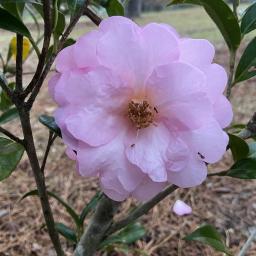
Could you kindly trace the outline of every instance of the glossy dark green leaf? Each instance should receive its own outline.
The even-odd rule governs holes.
[[[247,80],[255,76],[256,74],[256,38],[254,38],[248,45],[245,50],[241,57],[238,65],[236,70],[235,77],[235,82],[237,83],[242,81]]]
[[[251,157],[247,157],[249,158],[242,159],[236,162],[230,169],[227,173],[226,176],[229,176],[234,178],[245,179],[256,179],[256,158]]]
[[[11,140],[6,138],[0,137],[0,181],[1,181],[9,176],[16,167],[20,160],[23,154],[24,150],[23,146]]]
[[[72,18],[76,13],[84,4],[84,1],[86,0],[67,0],[68,5],[69,9],[69,12],[71,16]]]
[[[98,202],[102,196],[102,193],[101,192],[97,192],[95,195],[83,209],[80,215],[80,219],[81,225],[83,224],[84,220],[89,213],[95,209],[98,203]]]
[[[80,228],[80,221],[79,217],[75,211],[71,206],[58,196],[54,193],[49,191],[47,191],[48,195],[54,198],[63,206],[64,206],[67,212],[72,218],[75,222],[78,228],[79,226]],[[25,195],[24,194],[20,200],[22,200],[26,198],[26,197],[33,196],[38,196],[38,190],[36,189],[28,192]]]
[[[55,227],[58,232],[59,233],[64,237],[70,241],[74,243],[77,243],[77,238],[76,234],[74,230],[68,227],[65,224],[57,222],[55,223]]]
[[[0,115],[0,123],[1,125],[6,123],[18,117],[19,115],[17,110],[14,106],[14,108],[12,108],[6,111]]]
[[[228,5],[225,1],[221,0],[172,0],[169,5],[186,4],[192,4],[199,5],[203,6],[206,11],[215,23],[219,29],[223,36],[228,46],[231,51],[234,51],[239,47],[241,39],[241,34],[239,25],[237,19]]]
[[[101,243],[100,247],[103,248],[103,247],[118,243],[125,244],[130,244],[135,242],[140,239],[144,236],[146,232],[144,227],[139,223],[134,223],[129,225],[122,230],[116,234],[109,237]]]
[[[9,12],[2,8],[0,8],[0,28],[6,30],[16,33],[18,33],[30,38],[31,36],[29,31],[22,21],[21,21],[14,16],[9,13]]]
[[[39,121],[49,129],[55,133],[59,136],[61,137],[61,132],[55,121],[54,117],[45,115],[41,115],[39,118]]]
[[[3,8],[7,10],[10,13],[17,18],[17,19],[22,20],[22,17],[25,5],[25,2],[15,1],[17,2],[2,2],[0,1],[1,5],[2,3]]]
[[[197,241],[210,246],[216,250],[216,251],[223,252],[229,255],[231,255],[231,254],[228,250],[228,249],[223,242],[222,239],[221,235],[219,233],[213,226],[209,225],[203,225],[190,234],[185,237],[184,240],[189,241]]]
[[[124,8],[122,4],[117,0],[109,0],[106,5],[105,7],[107,12],[108,16],[124,16]]]
[[[242,139],[237,136],[230,134],[229,135],[229,146],[231,150],[234,161],[238,161],[239,160],[247,157],[249,152],[249,147],[247,143]]]
[[[241,23],[241,33],[244,35],[250,32],[255,29],[256,29],[256,3],[253,4],[247,8],[242,18]]]
[[[2,91],[0,94],[0,109],[1,111],[5,111],[9,109],[13,104],[11,100],[7,94],[5,94],[7,93]],[[8,87],[12,89],[15,87],[15,83],[12,83],[8,84]]]

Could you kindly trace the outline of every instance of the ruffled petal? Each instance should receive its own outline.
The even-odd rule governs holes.
[[[213,45],[208,41],[204,39],[182,39],[180,42],[180,61],[183,61],[191,64],[200,68],[203,67],[212,63],[215,54],[215,50]]]
[[[69,71],[77,68],[75,61],[74,54],[74,49],[75,49],[74,45],[72,45],[65,48],[60,52],[56,58],[56,69],[60,72],[62,73],[63,72]]]
[[[173,212],[179,216],[188,215],[186,214],[191,214],[192,212],[192,208],[184,202],[180,200],[178,200],[174,203],[173,208]]]
[[[186,167],[182,170],[177,172],[169,171],[168,172],[168,181],[173,184],[177,185],[178,187],[185,188],[193,187],[199,185],[206,179],[207,175],[207,168],[205,163],[196,156],[195,157],[191,156]]]
[[[160,123],[157,127],[151,126],[145,129],[140,130],[137,135],[135,131],[128,136],[127,141],[126,156],[130,162],[136,165],[154,181],[159,182],[163,182],[167,180],[167,177],[165,165],[165,157],[170,138],[168,130]]]
[[[152,198],[164,189],[167,184],[166,182],[154,182],[149,178],[145,177],[143,180],[143,182],[136,188],[132,194],[133,197],[140,201],[146,201]]]
[[[214,111],[216,120],[217,120],[222,128],[224,128],[228,126],[231,122],[233,118],[233,114],[232,107],[231,103],[229,102],[225,96],[221,95],[215,102],[215,103],[213,106]]]
[[[196,130],[189,132],[183,134],[183,139],[189,146],[194,152],[200,154],[204,162],[210,163],[214,163],[220,160],[226,151],[226,149],[229,140],[227,134],[223,131],[218,123],[214,119],[202,127]]]

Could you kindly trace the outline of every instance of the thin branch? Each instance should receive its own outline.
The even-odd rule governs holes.
[[[22,92],[23,88],[22,76],[23,70],[23,37],[21,34],[17,34],[16,36],[17,40],[16,47],[17,45],[16,62],[16,83],[15,92],[19,93]]]
[[[8,84],[6,80],[4,75],[0,73],[0,86],[5,93],[6,91],[7,96],[11,99],[13,100],[13,93],[9,87],[8,88]]]
[[[14,141],[22,145],[24,145],[24,141],[13,134],[11,133],[7,130],[2,127],[0,127],[0,133],[2,133]]]
[[[245,256],[246,254],[246,253],[250,247],[252,243],[255,239],[256,235],[256,227],[253,232],[251,234],[246,242],[239,253],[238,256]]]
[[[48,0],[44,0],[43,3],[44,23],[44,38],[42,50],[40,55],[36,71],[31,81],[27,87],[24,92],[24,98],[29,94],[38,83],[38,81],[42,73],[45,62],[49,47],[50,43],[51,36],[52,30],[52,15],[50,1]]]
[[[85,14],[94,24],[98,26],[101,22],[102,20],[101,18],[94,13],[91,9],[87,8],[86,8],[84,12],[84,16]]]
[[[230,52],[229,69],[229,75],[227,88],[226,95],[227,98],[230,99],[232,87],[234,85],[233,82],[234,72],[235,68],[236,52],[237,51],[232,51]]]
[[[45,152],[41,167],[41,172],[45,172],[44,171],[46,164],[47,160],[51,147],[53,144],[53,143],[57,137],[57,134],[53,133],[55,132],[49,131],[49,136]]]
[[[178,187],[174,185],[171,185],[151,199],[147,202],[139,206],[133,211],[131,212],[129,216],[118,222],[114,223],[107,233],[107,235],[109,235],[125,227],[129,224],[133,222],[137,219],[146,214],[156,205],[165,198],[176,190]]]
[[[114,201],[110,199],[104,195],[100,200],[98,203],[95,213],[87,229],[83,234],[76,248],[74,255],[77,256],[91,256],[95,255],[95,253],[106,232],[109,228],[112,222],[113,218],[113,216],[116,210],[119,203]]]
[[[238,16],[237,9],[239,5],[240,0],[234,0],[232,1],[233,3],[233,12],[236,18],[238,19]]]
[[[61,245],[58,234],[55,228],[55,224],[51,208],[49,202],[48,196],[45,183],[44,175],[41,171],[35,147],[35,145],[31,125],[29,111],[28,113],[25,109],[23,105],[18,109],[19,113],[24,137],[24,144],[32,169],[36,183],[43,213],[48,232],[54,247],[57,254],[57,256],[63,256],[64,254],[62,250]]]

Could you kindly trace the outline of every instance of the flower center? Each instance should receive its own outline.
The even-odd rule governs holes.
[[[130,120],[135,126],[138,129],[146,128],[152,124],[154,120],[154,117],[157,112],[157,110],[156,108],[151,106],[146,100],[131,100],[128,105],[128,116]]]

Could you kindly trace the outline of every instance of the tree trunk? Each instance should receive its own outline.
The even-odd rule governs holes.
[[[126,16],[131,18],[135,17],[139,17],[141,13],[142,5],[142,0],[129,0],[126,9]]]

